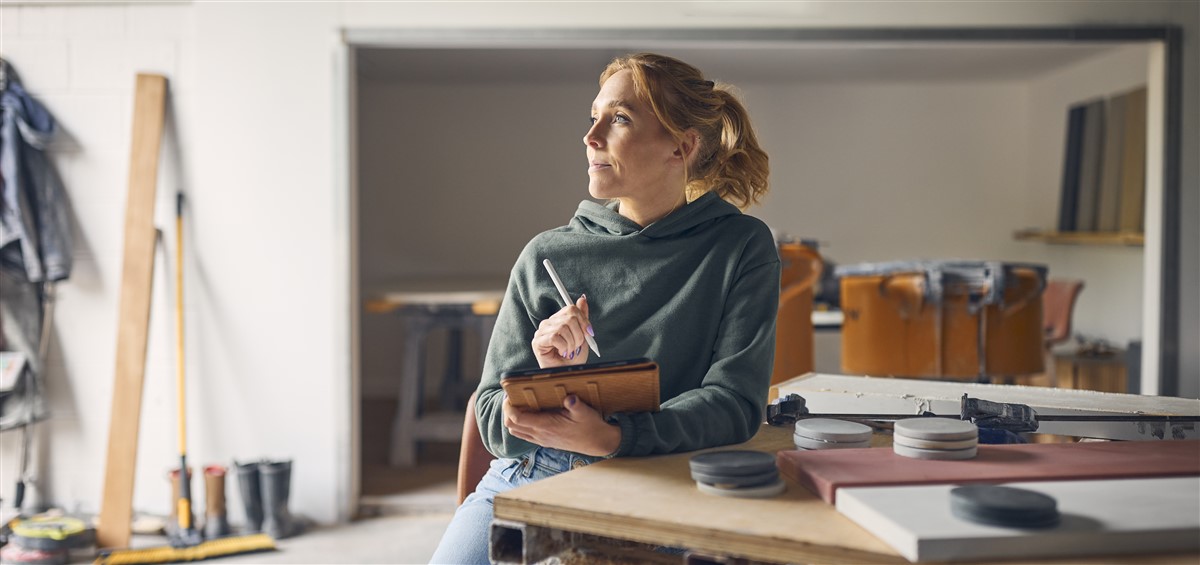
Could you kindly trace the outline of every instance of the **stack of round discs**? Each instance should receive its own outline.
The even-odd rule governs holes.
[[[80,519],[66,516],[36,516],[31,518],[14,520],[11,524],[12,533],[9,538],[9,543],[0,550],[0,563],[5,565],[14,564],[28,564],[51,565],[69,563],[71,550],[87,548],[95,544],[95,530]]]
[[[893,448],[896,454],[917,459],[948,460],[962,460],[974,458],[977,454],[978,436],[978,427],[971,422],[944,418],[929,417],[900,420],[895,423],[894,428]]]
[[[720,496],[751,498],[764,498],[774,496],[784,491],[785,485],[779,476],[773,454],[756,451],[716,451],[693,456],[689,461],[692,478],[697,481],[697,488],[703,492]]]
[[[1018,528],[1047,528],[1057,524],[1060,517],[1055,499],[1048,495],[1027,489],[990,485],[970,485],[951,489],[951,514],[961,519],[982,524]]]
[[[803,450],[816,450],[869,447],[872,431],[869,426],[856,422],[836,419],[815,418],[796,421],[793,439],[797,448]]]

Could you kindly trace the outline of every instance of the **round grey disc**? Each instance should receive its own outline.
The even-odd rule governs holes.
[[[727,488],[741,488],[761,485],[775,481],[779,478],[778,470],[773,468],[765,472],[752,475],[735,475],[731,476],[710,474],[696,471],[691,472],[692,477],[695,481]]]
[[[793,436],[795,446],[803,448],[813,450],[842,449],[849,448],[863,448],[870,447],[870,441],[850,442],[834,442],[817,440],[797,435]]]
[[[974,447],[966,449],[954,450],[936,450],[915,448],[896,443],[892,445],[894,452],[898,455],[916,459],[935,460],[968,460],[976,457],[978,449]]]
[[[916,439],[937,440],[963,440],[978,437],[978,427],[971,422],[946,418],[928,417],[899,420],[894,423],[894,435]]]
[[[977,438],[973,438],[962,440],[931,440],[912,438],[901,435],[895,435],[893,438],[893,443],[915,448],[926,449],[944,450],[965,449],[977,446],[978,442]]]
[[[691,471],[724,477],[760,474],[776,468],[775,458],[773,454],[759,451],[739,450],[732,451],[719,451],[700,454],[690,458],[689,465]]]
[[[767,498],[772,497],[784,492],[786,486],[783,480],[777,480],[775,482],[755,487],[727,489],[721,488],[700,482],[696,483],[698,490],[705,493],[719,496],[743,498]]]
[[[1056,500],[1052,497],[1035,491],[1025,489],[992,485],[970,485],[952,489],[950,493],[952,514],[958,518],[977,523],[1017,528],[1043,528],[1052,526],[1058,523],[1059,517]]]
[[[858,442],[869,441],[873,432],[869,426],[856,422],[836,419],[822,418],[814,418],[812,419],[801,419],[796,422],[794,434],[816,440],[835,442]]]

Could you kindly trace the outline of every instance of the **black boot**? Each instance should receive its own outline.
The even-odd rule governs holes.
[[[246,533],[256,533],[262,531],[263,517],[263,499],[260,487],[259,463],[255,462],[244,464],[240,463],[234,462],[237,473],[239,490],[245,512],[246,523],[245,528]]]
[[[263,499],[264,518],[263,529],[267,534],[276,539],[288,538],[299,533],[302,528],[300,523],[292,517],[288,509],[290,490],[291,460],[284,461],[264,461],[258,465]]]

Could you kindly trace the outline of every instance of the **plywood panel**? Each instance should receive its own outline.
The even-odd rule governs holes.
[[[1043,493],[1056,499],[1061,518],[1057,526],[1045,529],[1016,529],[970,523],[953,516],[950,510],[950,485],[843,489],[837,509],[913,561],[936,561],[1071,556],[1200,550],[1200,477],[1091,481],[1037,482],[1010,485]]]
[[[997,402],[1026,404],[1045,415],[1128,414],[1200,415],[1200,400],[1079,390],[1050,389],[1042,387],[980,384],[904,379],[843,376],[812,373],[785,382],[771,388],[771,398],[794,393],[806,398],[808,409],[814,413],[891,413],[918,414],[926,410],[940,414],[959,414],[962,394]],[[1200,439],[1195,422],[1176,423],[1169,427],[1128,422],[1099,423],[1089,422],[1043,422],[1039,431],[1043,433],[1112,439],[1134,440],[1162,438]]]
[[[961,461],[918,460],[897,455],[890,450],[881,448],[816,451],[781,451],[777,457],[781,472],[831,503],[835,502],[838,489],[852,487],[925,484],[1098,479],[1200,475],[1200,440],[1180,441],[1098,442],[1056,444],[980,445],[976,459]]]

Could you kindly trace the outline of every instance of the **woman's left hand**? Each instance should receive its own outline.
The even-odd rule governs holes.
[[[561,410],[535,411],[524,411],[512,405],[509,399],[505,398],[502,409],[505,425],[513,436],[543,447],[558,449],[593,456],[607,456],[618,449],[621,438],[620,428],[605,421],[600,413],[573,395],[568,395]]]

